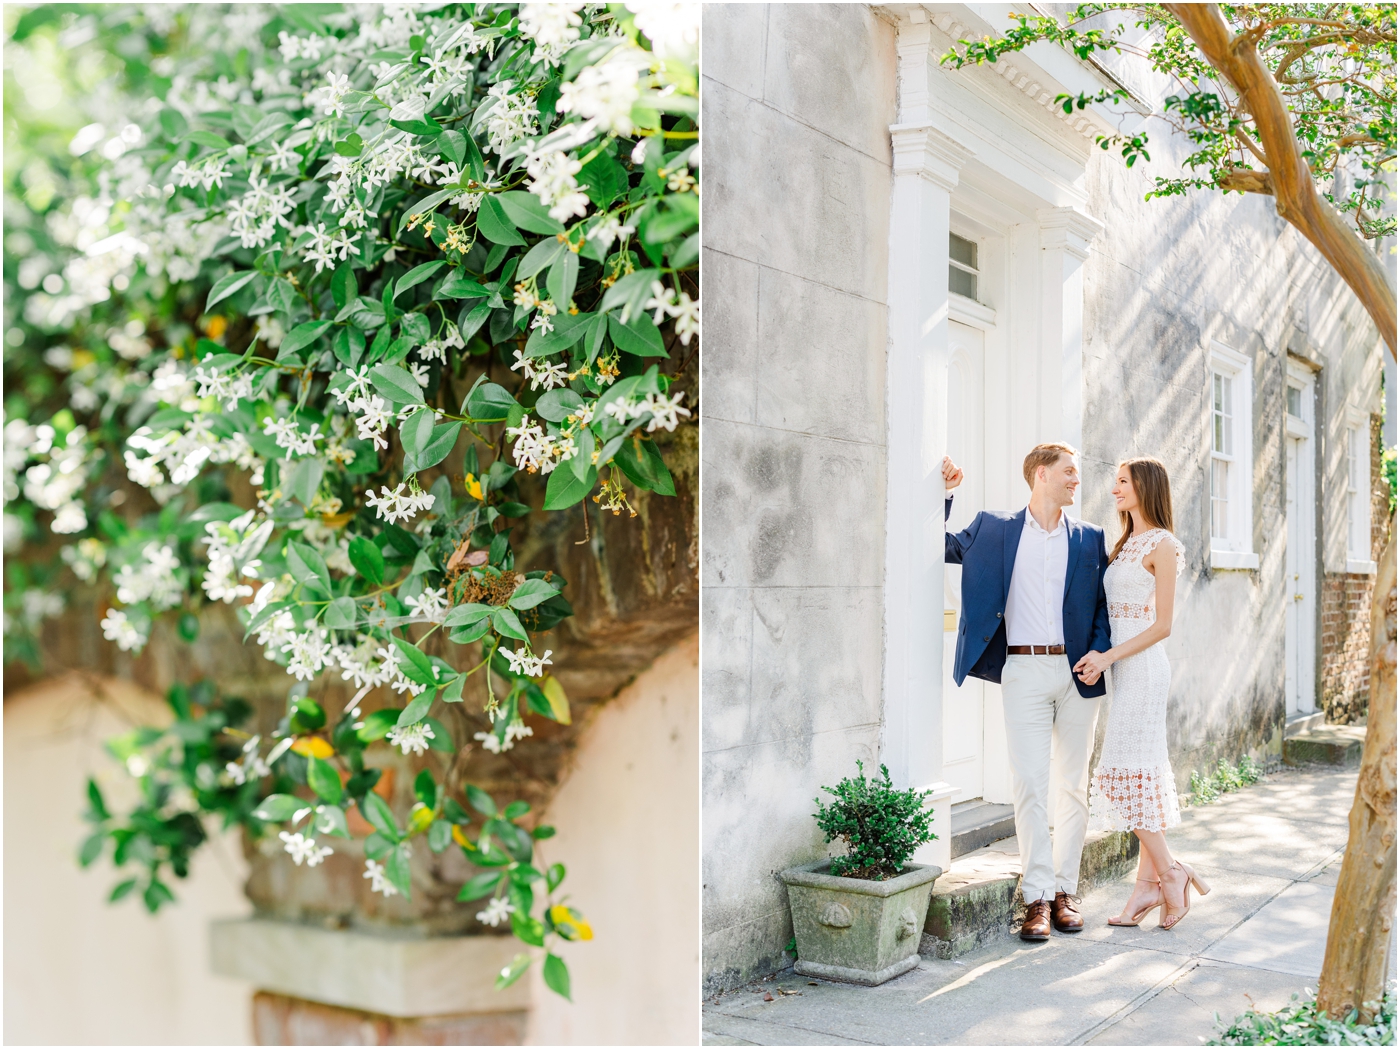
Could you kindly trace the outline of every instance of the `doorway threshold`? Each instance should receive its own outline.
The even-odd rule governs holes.
[[[953,804],[951,824],[952,837],[951,846],[951,857],[957,858],[999,841],[1013,837],[1016,833],[1013,806],[990,803],[978,799]]]
[[[1288,739],[1311,732],[1325,725],[1325,714],[1322,710],[1309,713],[1299,713],[1288,716],[1284,728],[1284,738]]]

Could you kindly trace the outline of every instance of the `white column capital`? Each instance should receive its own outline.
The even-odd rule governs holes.
[[[1037,215],[1040,231],[1040,243],[1042,248],[1063,250],[1081,261],[1087,260],[1090,245],[1105,229],[1105,224],[1074,207],[1057,207],[1037,210]]]
[[[957,186],[960,169],[975,155],[973,150],[930,124],[896,124],[890,126],[894,176],[913,175],[923,178],[949,192]]]

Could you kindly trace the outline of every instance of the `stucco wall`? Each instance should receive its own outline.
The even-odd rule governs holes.
[[[564,887],[591,922],[595,939],[561,948],[572,973],[573,1005],[544,988],[537,966],[527,1041],[539,1045],[628,1045],[695,1044],[699,1029],[699,1003],[694,992],[699,978],[699,814],[696,802],[699,736],[699,638],[695,634],[668,651],[590,719],[567,772],[543,819],[560,830],[540,847],[548,862],[564,862],[570,871]]]
[[[1158,133],[1154,140],[1155,163],[1126,168],[1115,155],[1096,152],[1087,170],[1088,210],[1106,225],[1085,266],[1083,514],[1115,539],[1119,530],[1109,491],[1117,461],[1131,455],[1155,455],[1165,462],[1172,480],[1176,531],[1187,549],[1173,634],[1166,643],[1173,674],[1168,739],[1179,788],[1188,786],[1190,772],[1250,751],[1258,758],[1278,748],[1285,711],[1284,655],[1286,572],[1284,387],[1289,349],[1321,366],[1316,408],[1318,521],[1322,528],[1315,600],[1322,603],[1324,568],[1345,560],[1345,421],[1348,402],[1366,411],[1379,409],[1380,346],[1375,329],[1352,295],[1302,237],[1277,216],[1268,197],[1195,193],[1184,198],[1144,201],[1155,175],[1172,173],[1188,148]],[[1254,572],[1210,568],[1209,473],[1209,344],[1212,337],[1251,358],[1253,373],[1253,548],[1261,564]]]
[[[115,1045],[250,1044],[250,986],[211,974],[208,959],[208,928],[211,918],[246,915],[251,909],[241,890],[247,867],[233,838],[217,839],[196,853],[188,880],[170,879],[178,901],[151,917],[135,894],[116,906],[105,902],[112,887],[121,880],[106,857],[86,872],[76,865],[77,848],[91,828],[81,820],[87,776],[96,778],[113,806],[133,800],[129,777],[102,748],[104,741],[139,724],[169,720],[164,704],[135,686],[109,679],[98,682],[76,674],[41,684],[4,699],[4,1040],[7,1045]]]
[[[895,116],[894,29],[861,5],[717,5],[706,8],[703,25],[706,194],[704,199],[706,334],[702,379],[706,410],[703,443],[703,890],[705,982],[713,990],[781,965],[791,931],[784,892],[774,871],[826,854],[810,814],[819,788],[877,759],[880,732],[885,425],[886,277],[891,179],[888,128]]]

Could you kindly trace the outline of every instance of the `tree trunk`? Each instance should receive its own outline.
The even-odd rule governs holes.
[[[1167,9],[1180,21],[1212,66],[1218,70],[1241,96],[1260,133],[1278,213],[1315,246],[1340,277],[1349,285],[1373,320],[1392,353],[1396,354],[1397,326],[1396,296],[1378,259],[1329,202],[1319,194],[1296,137],[1292,117],[1275,80],[1261,60],[1251,39],[1233,34],[1217,4],[1166,4]]]
[[[1396,906],[1397,721],[1396,702],[1396,536],[1392,521],[1391,535],[1378,569],[1372,596],[1372,660],[1367,733],[1354,804],[1351,813],[1348,843],[1335,894],[1318,997],[1318,1008],[1333,1018],[1343,1018],[1353,1007],[1369,1018],[1371,1011],[1364,1006],[1378,1004],[1383,996],[1390,934]]]

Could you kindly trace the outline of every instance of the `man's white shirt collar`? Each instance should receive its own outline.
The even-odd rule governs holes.
[[[1055,528],[1047,532],[1039,523],[1027,505],[1025,512],[1025,522],[1039,532],[1049,537],[1058,536],[1065,528],[1067,515],[1066,510],[1062,508]]]

